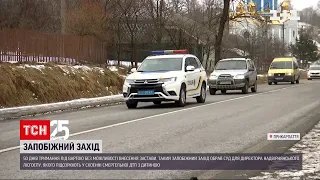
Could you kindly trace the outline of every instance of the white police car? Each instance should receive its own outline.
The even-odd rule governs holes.
[[[196,56],[188,53],[188,50],[163,50],[161,51],[152,51],[152,56],[148,56],[137,69],[133,68],[131,71],[132,73],[126,79],[123,86],[123,94],[128,108],[136,108],[139,101],[140,102],[152,102],[155,104],[159,104],[163,101],[175,101],[176,104],[181,107],[185,106],[187,98],[196,98],[198,103],[204,103],[206,96],[207,76],[205,70]]]

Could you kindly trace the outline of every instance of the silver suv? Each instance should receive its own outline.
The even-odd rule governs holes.
[[[247,94],[250,87],[252,92],[257,92],[257,71],[253,61],[251,59],[243,58],[231,58],[229,59],[223,59],[219,61],[215,67],[214,71],[210,75],[208,83],[209,87],[209,91],[211,95],[215,95],[217,90],[221,90],[221,92],[225,94],[229,90],[242,90],[242,93]]]

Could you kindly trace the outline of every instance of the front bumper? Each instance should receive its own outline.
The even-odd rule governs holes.
[[[295,81],[294,76],[292,75],[285,75],[283,76],[268,76],[268,82],[290,82]]]
[[[308,79],[320,79],[320,74],[308,74]]]
[[[245,79],[230,79],[227,81],[231,81],[231,84],[221,84],[222,80],[216,79],[212,80],[214,79],[209,79],[208,82],[209,87],[214,89],[221,90],[237,90],[243,88],[245,85]]]
[[[176,82],[175,83],[165,84],[161,83],[149,84],[127,84],[123,85],[123,92],[124,100],[127,101],[147,102],[160,101],[175,101],[179,100],[179,95],[181,84]],[[142,95],[138,94],[139,89],[140,90],[153,90],[155,94],[149,95]]]

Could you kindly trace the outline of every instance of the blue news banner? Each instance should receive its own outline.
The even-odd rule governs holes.
[[[182,154],[152,153],[154,154],[114,153],[76,154],[65,153],[63,154],[42,154],[44,153],[34,154],[27,153],[23,154],[20,154],[20,169],[23,170],[302,170],[302,154]]]

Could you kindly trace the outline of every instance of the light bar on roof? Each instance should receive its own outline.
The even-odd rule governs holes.
[[[162,55],[177,54],[187,54],[189,53],[187,49],[183,49],[185,50],[164,50],[152,51],[152,55]]]

